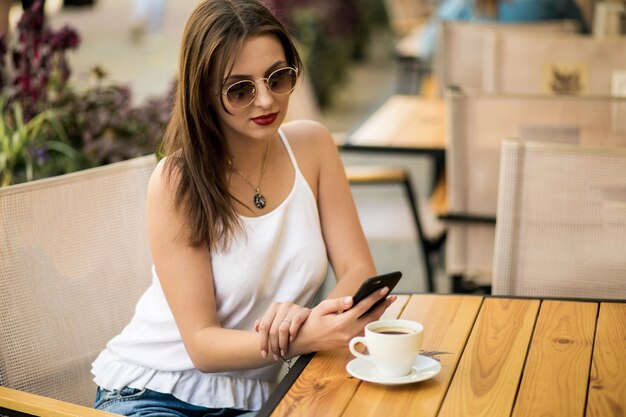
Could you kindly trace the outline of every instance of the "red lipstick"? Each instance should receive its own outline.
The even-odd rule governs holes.
[[[278,113],[272,113],[253,118],[252,117],[252,121],[258,125],[264,126],[272,124],[277,118]]]

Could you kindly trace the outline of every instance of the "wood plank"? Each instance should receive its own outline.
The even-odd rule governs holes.
[[[600,308],[595,340],[586,416],[593,417],[626,416],[626,304],[620,303],[602,303]]]
[[[440,411],[439,417],[474,417],[509,416],[512,407],[522,371],[527,350],[540,303],[536,300],[528,300],[497,298],[489,298],[484,301],[468,342]]]
[[[0,408],[16,411],[36,416],[47,417],[119,417],[118,415],[54,399],[4,387],[0,387]]]
[[[350,137],[350,145],[391,146],[442,149],[446,144],[445,125],[445,102],[440,98],[425,98],[417,96],[395,95],[390,98],[363,123]]]
[[[433,295],[413,295],[400,318],[415,320],[423,324],[425,328],[423,350],[433,352],[445,352],[435,356],[442,364],[442,371],[432,379],[408,385],[388,387],[370,383],[361,383],[356,394],[344,413],[342,417],[391,416],[414,416],[427,417],[436,415],[454,372],[482,302],[482,297],[473,296]]]
[[[340,416],[342,411],[350,400],[358,387],[360,381],[351,377],[345,370],[347,364],[352,358],[347,349],[338,349],[332,351],[318,352],[305,369],[272,414],[272,416],[308,417],[312,415],[328,416],[329,417]]]
[[[544,301],[541,306],[535,332],[529,352],[513,414],[514,417],[558,416],[569,417],[583,417],[587,390],[598,304],[590,302]]]
[[[318,352],[308,365],[271,415],[272,417],[287,416],[293,417],[318,415],[327,417],[340,416],[342,411],[353,396],[361,381],[349,375],[346,370],[346,365],[353,358],[347,348],[324,352]],[[395,318],[403,311],[412,296],[406,295],[399,295],[397,300],[386,311],[381,318]]]

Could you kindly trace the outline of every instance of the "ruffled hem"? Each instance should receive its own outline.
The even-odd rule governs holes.
[[[147,388],[154,391],[171,394],[181,400],[194,405],[211,408],[230,408],[255,411],[260,409],[275,387],[276,383],[254,379],[221,374],[203,373],[195,369],[179,371],[159,371],[123,361],[105,349],[92,364],[92,372],[96,385],[108,390],[119,390],[126,386],[138,389]]]

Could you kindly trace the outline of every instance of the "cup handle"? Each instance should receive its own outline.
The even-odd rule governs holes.
[[[357,351],[354,347],[359,343],[360,343],[367,347],[366,341],[365,337],[355,337],[350,340],[349,345],[350,352],[355,356],[357,357],[368,358],[369,356]]]

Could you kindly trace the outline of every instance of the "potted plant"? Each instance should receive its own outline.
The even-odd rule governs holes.
[[[44,13],[40,13],[41,2],[39,1],[22,15],[14,44],[8,46],[0,35],[0,90],[2,97],[0,104],[0,158],[1,186],[101,165],[155,152],[158,147],[173,106],[173,93],[150,99],[140,106],[132,106],[132,92],[129,87],[108,82],[105,69],[97,66],[92,70],[93,82],[86,88],[78,90],[71,83],[71,71],[66,54],[79,46],[80,38],[74,30],[67,26],[55,32],[46,25]]]
[[[30,181],[36,178],[35,167],[44,165],[50,151],[58,152],[70,161],[76,160],[78,156],[76,151],[64,141],[47,140],[43,141],[39,140],[41,133],[44,129],[49,128],[57,134],[60,138],[65,139],[65,135],[52,110],[42,111],[26,122],[20,103],[14,104],[12,114],[6,113],[6,99],[1,99],[0,104],[0,111],[3,115],[0,119],[0,187],[8,186],[15,182]]]

